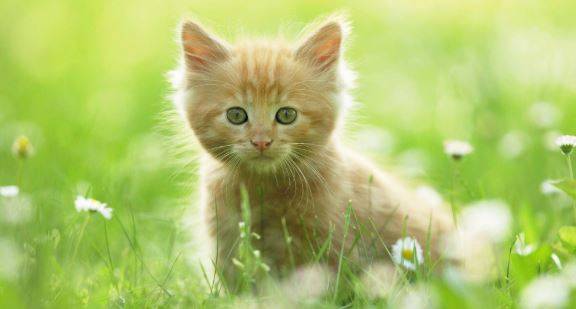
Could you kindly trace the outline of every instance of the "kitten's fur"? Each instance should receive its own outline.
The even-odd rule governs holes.
[[[339,133],[349,100],[347,92],[351,76],[342,57],[344,41],[349,29],[347,21],[339,15],[322,20],[298,45],[283,41],[251,40],[230,45],[210,34],[195,22],[183,22],[181,30],[183,60],[181,68],[175,72],[180,81],[176,86],[176,102],[204,150],[201,166],[201,211],[203,223],[218,249],[213,258],[226,276],[233,277],[234,267],[230,262],[239,236],[239,222],[241,218],[241,187],[245,186],[249,194],[253,230],[262,238],[253,242],[275,274],[288,270],[289,255],[282,224],[284,219],[292,240],[291,249],[297,266],[308,263],[329,236],[332,240],[326,261],[334,266],[342,244],[348,250],[358,235],[362,235],[348,258],[361,265],[375,258],[388,258],[387,247],[403,236],[403,225],[407,235],[415,237],[424,247],[430,229],[432,258],[439,257],[438,241],[440,236],[452,228],[451,218],[445,210],[430,206],[392,175],[380,170],[363,158],[341,145]],[[298,115],[294,124],[283,125],[274,120],[276,111],[285,106],[296,108]],[[240,126],[227,121],[226,112],[230,107],[242,107],[248,112],[248,121]],[[344,243],[345,212],[348,205],[352,207],[352,228]],[[250,143],[254,139],[272,140],[270,147],[261,153]]]

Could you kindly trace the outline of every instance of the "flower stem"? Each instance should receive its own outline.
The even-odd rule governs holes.
[[[452,176],[451,181],[451,186],[450,203],[452,215],[454,223],[454,226],[457,227],[456,207],[455,203],[456,187],[455,189],[457,170],[458,166],[457,162],[453,162]]]
[[[24,160],[20,159],[19,162],[17,172],[16,181],[16,185],[20,188],[22,184],[23,173],[24,169]]]
[[[574,174],[572,164],[571,155],[569,154],[566,155],[567,159],[567,162],[569,171],[569,175],[571,180],[574,180]],[[573,205],[575,220],[576,218],[576,200],[574,202],[573,200]]]
[[[85,230],[90,218],[90,215],[88,215],[84,221],[84,222],[81,228],[78,240],[75,245],[72,257],[72,260],[75,260],[79,246],[82,240],[84,233]]]
[[[571,156],[569,155],[565,156],[567,157],[567,162],[569,171],[570,179],[573,180],[574,180],[574,174],[572,164]]]

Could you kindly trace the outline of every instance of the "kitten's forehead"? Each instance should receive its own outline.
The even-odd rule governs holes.
[[[296,58],[295,50],[291,44],[277,41],[245,41],[235,44],[231,51],[231,57],[226,61],[205,72],[192,75],[191,82],[192,86],[196,88],[197,98],[204,94],[203,101],[221,102],[227,101],[231,104],[247,104],[255,106],[278,106],[286,103],[302,105],[303,102],[314,101],[330,106],[329,95],[337,91],[335,82],[318,75],[318,71]]]
[[[276,103],[285,99],[290,84],[295,82],[298,77],[296,63],[294,62],[292,50],[285,46],[277,44],[268,44],[261,42],[256,42],[251,44],[242,44],[236,47],[234,51],[235,60],[234,63],[235,69],[238,75],[238,86],[240,94],[247,100],[255,104],[265,104]]]

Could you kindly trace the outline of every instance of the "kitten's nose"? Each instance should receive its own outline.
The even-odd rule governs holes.
[[[263,151],[270,147],[271,143],[272,145],[273,140],[269,139],[265,140],[257,139],[259,140],[251,140],[251,144],[255,147],[260,151],[262,152]]]

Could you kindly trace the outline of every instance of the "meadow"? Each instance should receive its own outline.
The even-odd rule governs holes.
[[[573,178],[566,156],[555,142],[559,135],[576,135],[576,2],[568,0],[552,1],[404,1],[288,1],[144,1],[0,0],[0,154],[0,202],[0,308],[157,307],[289,307],[300,306],[330,308],[368,307],[507,308],[567,308],[576,305],[576,188],[574,181],[548,182]],[[496,204],[505,209],[502,221],[488,221],[488,226],[500,231],[498,242],[489,247],[495,262],[487,273],[470,277],[457,271],[414,274],[406,270],[397,271],[404,283],[392,289],[377,284],[365,287],[351,274],[341,277],[340,290],[330,283],[318,297],[304,297],[296,291],[265,297],[214,289],[194,258],[194,249],[189,243],[197,181],[196,148],[173,146],[174,125],[168,125],[165,114],[172,109],[165,73],[176,66],[180,51],[175,39],[175,28],[182,16],[195,15],[228,40],[241,35],[274,36],[280,31],[290,37],[318,16],[344,9],[349,13],[354,29],[345,56],[359,75],[354,95],[358,103],[350,120],[347,142],[383,166],[436,189],[459,213],[474,205]],[[97,213],[77,211],[75,203],[78,195],[101,201],[113,209],[110,220]],[[467,140],[474,151],[457,162],[444,153],[445,140]],[[479,247],[473,238],[463,250],[472,254]],[[486,259],[481,255],[474,257],[480,266]]]

